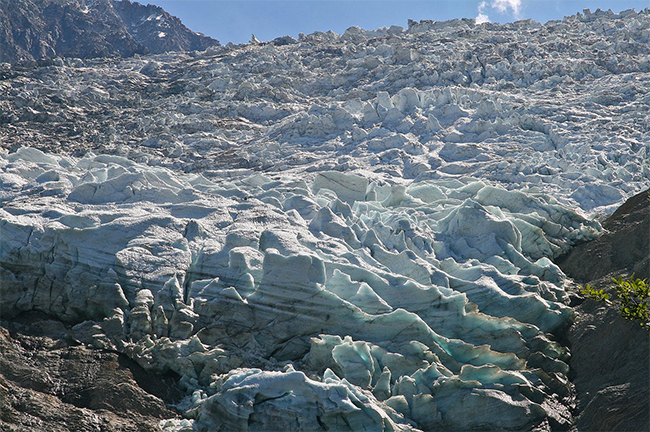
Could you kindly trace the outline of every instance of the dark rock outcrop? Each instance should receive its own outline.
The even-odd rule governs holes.
[[[107,0],[0,0],[0,62],[12,63],[58,57],[91,58],[113,56],[127,57],[135,54],[160,53],[172,51],[203,50],[210,46],[219,45],[218,41],[187,29],[178,18],[172,16],[159,7],[151,5],[144,6],[136,2]]]
[[[607,219],[601,224],[608,231],[596,240],[576,246],[571,252],[564,256],[559,258],[556,262],[566,274],[579,281],[588,281],[598,279],[612,272],[623,270],[634,274],[640,278],[650,278],[650,190],[646,190],[632,197]]]
[[[159,431],[159,422],[164,419],[179,418],[178,412],[167,405],[178,401],[183,394],[176,388],[174,376],[162,377],[148,373],[124,355],[106,350],[92,349],[75,343],[67,338],[68,330],[64,324],[39,313],[31,312],[0,326],[0,431]]]
[[[570,378],[575,386],[577,394],[577,409],[574,429],[578,431],[647,431],[650,421],[650,333],[637,323],[623,319],[616,308],[588,299],[577,298],[575,310],[578,319],[565,336],[572,352]],[[561,260],[560,265],[565,273],[577,280],[585,282],[614,296],[613,277],[629,278],[633,272],[640,278],[648,278],[650,250],[650,191],[646,191],[631,198],[602,224],[609,231],[594,241],[577,246]]]
[[[615,308],[588,299],[575,308],[578,320],[569,330],[568,339],[572,355],[570,362],[570,378],[575,386],[577,394],[577,409],[574,425],[577,431],[647,431],[650,421],[650,333],[636,323],[623,319]],[[595,281],[591,281],[592,286],[607,289],[612,286],[611,277],[607,276]]]

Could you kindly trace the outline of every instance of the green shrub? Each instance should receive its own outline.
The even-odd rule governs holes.
[[[620,315],[626,319],[637,322],[647,330],[650,330],[650,311],[648,305],[648,300],[650,297],[650,286],[645,279],[634,278],[633,274],[629,280],[624,280],[621,276],[617,279],[612,279],[616,286],[616,300],[610,302],[610,296],[603,289],[597,290],[589,285],[580,290],[580,293],[596,301],[604,301],[609,305],[614,305],[618,307]]]

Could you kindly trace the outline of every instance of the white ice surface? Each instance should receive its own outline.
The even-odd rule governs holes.
[[[119,157],[90,156],[80,159],[43,154],[30,148],[3,158],[3,178],[21,187],[6,188],[0,223],[4,317],[35,308],[76,323],[79,337],[98,346],[112,346],[130,355],[148,369],[177,371],[190,391],[209,387],[212,396],[194,401],[197,427],[241,428],[260,411],[260,425],[282,417],[290,429],[313,423],[315,415],[328,427],[394,424],[395,429],[445,423],[445,411],[459,403],[457,393],[437,389],[465,388],[477,404],[488,394],[493,408],[509,412],[513,419],[529,411],[541,420],[544,408],[520,395],[519,385],[541,390],[546,398],[556,397],[527,361],[530,355],[566,372],[566,352],[543,336],[572,319],[563,288],[564,275],[550,260],[574,243],[594,237],[601,228],[547,195],[506,190],[472,178],[414,182],[408,187],[381,188],[361,176],[324,172],[308,183],[290,176],[255,174],[225,181],[149,167]],[[228,401],[242,397],[249,385],[222,387],[234,379],[236,366],[276,368],[289,361],[311,374],[242,370],[257,385],[235,412]],[[323,391],[340,393],[342,402],[325,402]],[[372,199],[361,198],[360,189],[375,191]],[[423,413],[430,408],[441,414],[431,419]],[[343,384],[326,385],[325,370],[332,380]],[[476,389],[506,392],[499,397]]]

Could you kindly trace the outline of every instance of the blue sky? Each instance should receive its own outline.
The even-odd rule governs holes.
[[[638,11],[650,6],[650,0],[409,0],[138,0],[144,4],[155,4],[181,19],[187,27],[215,38],[224,44],[230,41],[236,43],[248,42],[254,33],[259,40],[266,41],[285,35],[296,37],[301,33],[332,30],[339,33],[352,26],[373,29],[395,25],[406,27],[408,18],[418,21],[423,19],[441,21],[456,18],[476,18],[501,23],[531,18],[543,23],[570,15],[588,8],[594,11],[599,8],[616,12],[632,8]]]

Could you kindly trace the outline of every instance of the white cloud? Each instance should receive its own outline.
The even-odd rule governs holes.
[[[488,7],[488,5],[487,1],[483,1],[479,4],[478,9],[478,14],[476,18],[475,19],[477,24],[485,23],[486,22],[490,22],[488,15],[484,13],[486,8]]]
[[[490,22],[490,20],[488,16],[484,14],[480,13],[479,13],[475,19],[476,24],[480,24],[488,22]]]
[[[489,17],[486,12],[488,8],[492,9],[501,14],[511,14],[514,18],[519,19],[521,18],[521,6],[522,0],[491,0],[490,2],[483,0],[478,6],[478,14],[475,19],[478,24],[490,21]]]
[[[492,0],[491,7],[495,9],[501,13],[508,13],[508,10],[511,10],[513,15],[517,18],[520,16],[520,12],[521,0]]]

